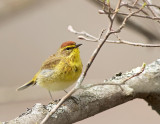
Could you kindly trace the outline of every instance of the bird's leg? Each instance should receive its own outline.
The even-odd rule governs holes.
[[[51,100],[54,101],[51,93],[50,90],[48,90]]]
[[[65,93],[69,93],[65,90],[64,91]]]

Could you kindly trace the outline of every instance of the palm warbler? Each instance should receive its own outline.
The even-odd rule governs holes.
[[[52,91],[64,90],[65,89],[74,83],[79,77],[82,71],[82,67],[83,67],[80,57],[79,46],[83,45],[81,44],[77,44],[76,46],[76,43],[72,41],[68,41],[63,43],[56,53],[56,54],[51,55],[48,59],[45,60],[40,69],[35,75],[32,80],[18,88],[17,91],[25,89],[30,86],[32,86],[36,84],[49,90],[49,92]]]

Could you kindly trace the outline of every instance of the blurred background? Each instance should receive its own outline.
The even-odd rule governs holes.
[[[72,40],[84,44],[80,48],[82,61],[83,61],[84,68],[86,64],[97,44],[95,43],[78,40],[76,35],[71,33],[67,29],[68,25],[72,25],[76,30],[80,31],[84,30],[89,33],[98,37],[101,32],[108,24],[107,16],[98,14],[98,10],[102,8],[98,3],[93,0],[0,0],[0,121],[8,121],[13,119],[33,106],[37,103],[47,104],[51,101],[47,90],[36,86],[17,93],[16,88],[30,80],[39,69],[43,61],[49,56],[57,51],[62,42]],[[98,55],[88,73],[84,83],[93,83],[102,81],[107,78],[110,78],[119,72],[129,71],[134,67],[141,66],[143,62],[148,64],[157,59],[160,58],[160,48],[145,48],[114,44],[105,44]],[[160,120],[159,115],[149,107],[145,101],[137,99],[111,109],[77,123],[78,124],[86,124],[90,123],[95,124],[99,123],[104,124],[108,123],[115,124],[127,124],[125,123],[133,124],[137,123],[138,124],[142,123],[149,124],[159,124]],[[160,27],[158,23],[148,20],[137,18],[133,18],[125,29],[120,34],[121,39],[135,42],[152,43],[159,43],[160,35],[159,31]],[[59,99],[66,93],[62,92],[57,92],[52,94],[54,99]],[[141,30],[145,30],[148,34],[143,33]],[[135,24],[132,28],[130,23]],[[119,25],[117,21],[115,28]],[[112,0],[114,5],[116,0]],[[115,39],[115,37],[110,37],[110,39]]]

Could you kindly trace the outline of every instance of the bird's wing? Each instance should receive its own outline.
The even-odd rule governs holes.
[[[44,63],[42,65],[40,70],[48,69],[55,70],[53,69],[57,66],[55,65],[58,65],[61,60],[61,57],[57,56],[55,55],[57,54],[55,54],[51,55],[48,59],[47,58],[45,62],[44,60]]]
[[[48,69],[44,69],[40,71],[38,75],[39,79],[41,77],[45,78],[43,77],[50,77],[52,74],[53,76],[54,70]]]
[[[32,80],[35,81],[40,78],[48,77],[52,75],[53,75],[54,71],[55,73],[55,68],[58,63],[59,65],[59,63],[61,60],[61,58],[56,56],[55,54],[54,54],[49,57],[49,58],[45,60],[40,69],[38,72],[37,74],[36,72],[36,74]]]

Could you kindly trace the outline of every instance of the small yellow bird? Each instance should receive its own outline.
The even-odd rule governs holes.
[[[75,82],[79,77],[82,71],[83,66],[81,61],[79,49],[78,47],[82,45],[83,44],[76,44],[76,43],[72,41],[68,41],[63,43],[56,53],[56,54],[51,55],[48,59],[45,60],[40,69],[35,75],[32,80],[18,88],[17,91],[19,91],[25,89],[30,86],[32,86],[36,84],[49,90],[49,94],[51,90],[52,91],[64,90]],[[51,97],[52,99],[52,96]]]

